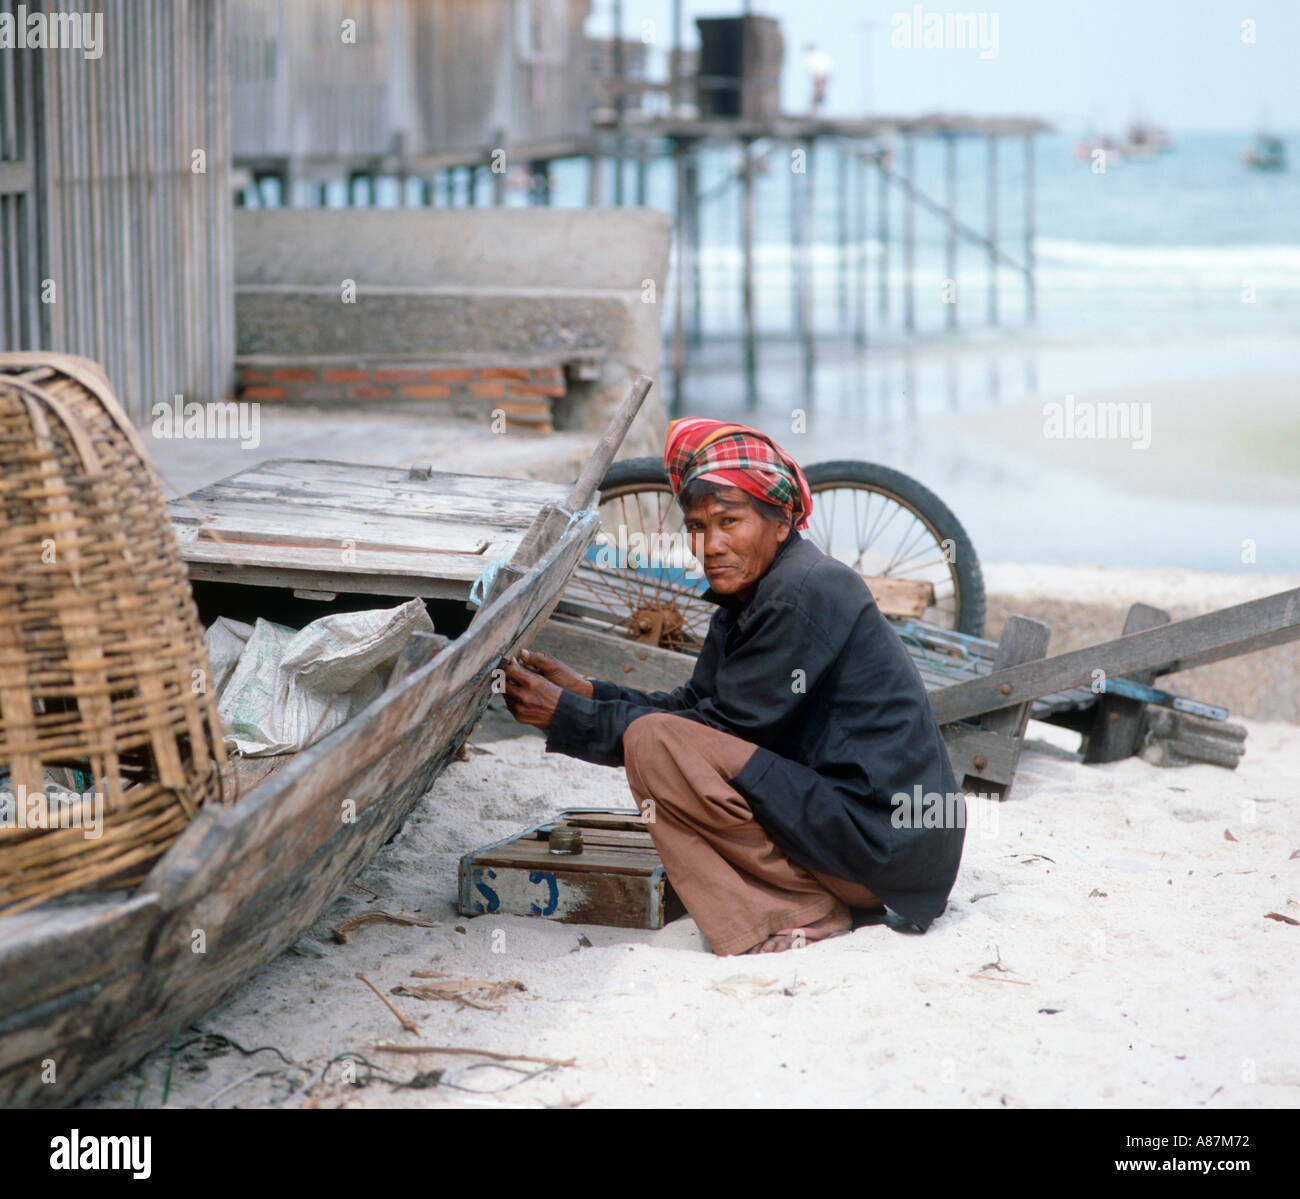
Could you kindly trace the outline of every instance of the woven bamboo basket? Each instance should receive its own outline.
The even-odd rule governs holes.
[[[226,761],[200,624],[184,564],[146,450],[98,365],[86,359],[42,353],[0,354],[0,806],[0,916],[82,888],[135,886],[205,802],[222,800],[220,768]]]

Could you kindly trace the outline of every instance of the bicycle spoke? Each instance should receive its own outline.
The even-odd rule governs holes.
[[[955,570],[934,530],[920,514],[891,494],[871,486],[845,481],[814,489],[815,508],[820,514],[817,522],[811,529],[820,549],[843,560],[861,575],[890,577],[931,583],[934,601],[927,606],[927,616],[956,626],[958,586]],[[849,492],[841,504],[839,492]]]

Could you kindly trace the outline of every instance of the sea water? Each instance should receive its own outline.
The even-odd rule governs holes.
[[[1236,454],[1243,487],[1205,489],[1197,481],[1218,462],[1263,376],[1300,377],[1300,133],[1287,137],[1293,166],[1282,172],[1251,171],[1239,159],[1252,131],[1177,134],[1173,152],[1107,164],[1103,173],[1076,157],[1074,134],[1040,135],[1034,148],[1036,313],[1030,320],[1023,276],[1006,266],[997,271],[997,324],[990,325],[987,250],[961,240],[955,276],[948,277],[945,220],[921,210],[915,213],[914,330],[903,329],[902,201],[891,189],[886,303],[881,309],[880,183],[875,171],[841,173],[833,147],[821,143],[811,161],[810,339],[796,337],[797,256],[792,250],[791,149],[770,145],[755,185],[755,372],[746,373],[741,292],[739,149],[722,145],[700,149],[699,341],[686,340],[686,370],[678,386],[671,374],[676,256],[658,302],[666,342],[661,384],[676,413],[745,420],[787,443],[801,461],[862,457],[917,475],[957,511],[984,559],[1300,573],[1300,450],[1259,463],[1272,485],[1252,491],[1253,466]],[[1144,463],[1135,453],[1132,473],[1102,477],[1062,465],[1045,439],[1038,452],[982,447],[951,426],[950,417],[1024,405],[1027,415],[1072,396],[1206,383],[1222,383],[1224,439],[1188,445],[1185,483],[1158,495],[1141,485]],[[1014,138],[998,144],[998,246],[1017,263],[1027,257],[1024,141]],[[987,144],[976,136],[957,141],[957,217],[981,234],[988,229]],[[945,157],[939,139],[916,139],[915,186],[939,202],[945,200]],[[557,207],[583,206],[588,192],[587,164],[573,159],[552,166],[551,203]],[[647,170],[646,204],[674,212],[675,166],[665,157]],[[374,195],[379,207],[411,202],[396,180],[378,179]],[[839,183],[847,179],[847,258],[840,242]],[[635,201],[635,170],[624,163],[624,202]],[[612,204],[614,165],[605,159],[602,195]],[[1152,438],[1178,433],[1162,408]],[[1242,561],[1245,541],[1264,548],[1253,562]],[[331,206],[347,200],[341,183],[326,193]],[[860,255],[868,263],[864,290],[855,272]],[[511,188],[508,204],[527,204],[523,190]],[[688,332],[695,285],[687,279]],[[958,329],[946,328],[954,297]],[[478,203],[490,203],[490,188],[479,186]]]

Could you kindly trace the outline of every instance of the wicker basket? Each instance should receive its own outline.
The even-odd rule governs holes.
[[[90,360],[42,353],[0,354],[0,797],[0,914],[7,914],[85,887],[136,885],[206,801],[221,799],[220,766],[226,762],[197,611],[163,500],[140,437],[118,405],[100,368]]]

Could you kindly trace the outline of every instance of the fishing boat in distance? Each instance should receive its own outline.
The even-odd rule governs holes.
[[[1100,153],[1106,162],[1113,163],[1122,161],[1124,154],[1122,145],[1115,139],[1107,135],[1099,135],[1090,133],[1076,141],[1074,149],[1074,158],[1081,163],[1092,163]]]
[[[1174,147],[1172,137],[1166,129],[1141,119],[1130,122],[1123,139],[1106,134],[1097,134],[1091,131],[1077,141],[1074,148],[1074,156],[1078,161],[1086,163],[1092,162],[1098,153],[1103,154],[1106,162],[1113,164],[1128,161],[1149,161],[1158,155],[1171,152]]]
[[[1148,159],[1160,154],[1171,152],[1173,148],[1172,139],[1168,131],[1147,121],[1135,120],[1129,124],[1124,145],[1124,153],[1126,157],[1134,159]]]
[[[1285,142],[1278,136],[1260,131],[1242,152],[1241,156],[1243,164],[1252,169],[1271,171],[1279,171],[1287,169]]]

